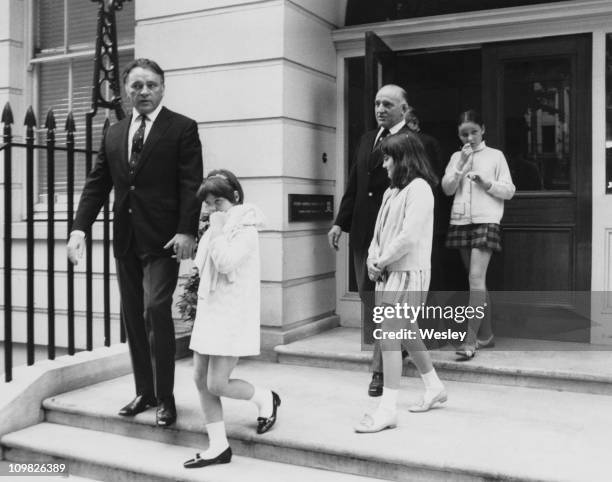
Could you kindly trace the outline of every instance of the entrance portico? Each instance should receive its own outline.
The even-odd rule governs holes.
[[[607,296],[597,294],[610,289],[610,225],[604,221],[612,218],[612,204],[607,199],[604,191],[606,127],[605,44],[612,14],[609,1],[555,3],[398,20],[338,29],[333,34],[338,60],[337,198],[341,197],[349,164],[356,115],[364,116],[362,106],[351,104],[351,92],[359,89],[360,82],[354,80],[355,64],[363,64],[365,31],[373,32],[394,52],[393,61],[386,57],[379,65],[379,83],[391,80],[407,88],[410,102],[415,104],[422,116],[421,127],[440,140],[449,155],[454,149],[454,120],[461,110],[472,107],[484,111],[488,143],[505,151],[515,178],[520,169],[515,139],[525,140],[521,154],[530,153],[533,160],[540,163],[538,183],[516,180],[518,191],[514,200],[507,202],[504,221],[504,253],[493,261],[488,280],[491,290],[557,291],[557,304],[565,303],[564,293],[577,292],[589,298],[591,326],[569,336],[570,340],[602,344],[612,343],[612,318]],[[346,240],[337,264],[337,309],[343,325],[358,326],[360,306],[350,282]],[[545,94],[552,109],[531,106],[520,94],[525,87],[534,95],[544,84],[556,86]],[[529,125],[521,132],[517,120]],[[443,233],[438,233],[437,244],[443,241]],[[449,277],[457,274],[451,267]],[[552,157],[556,167],[550,168]]]

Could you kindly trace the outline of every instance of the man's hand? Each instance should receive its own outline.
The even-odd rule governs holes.
[[[67,254],[69,261],[75,265],[78,265],[78,260],[82,258],[85,247],[85,238],[81,235],[72,233],[67,244]]]
[[[172,248],[175,254],[178,263],[183,259],[194,258],[197,245],[196,245],[194,236],[185,234],[177,233],[164,247],[164,249],[168,249]]]
[[[331,229],[329,231],[327,237],[328,235],[328,241],[330,245],[331,248],[336,250],[336,252],[339,248],[338,244],[342,233],[341,227],[337,225],[333,225]]]

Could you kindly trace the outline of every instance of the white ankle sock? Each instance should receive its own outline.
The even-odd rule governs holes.
[[[209,446],[206,451],[202,452],[200,456],[203,458],[207,459],[216,457],[229,447],[229,443],[226,434],[225,425],[223,421],[206,424],[209,441]]]
[[[430,372],[420,375],[424,383],[426,391],[432,390],[436,390],[444,386],[443,385],[436,372],[434,368]]]
[[[271,416],[273,411],[273,404],[272,393],[270,389],[258,387],[254,387],[254,393],[250,401],[256,404],[258,408],[259,416],[267,418]]]
[[[383,391],[379,407],[381,409],[389,410],[395,412],[397,407],[397,402],[398,394],[399,390],[395,389],[391,389],[385,386],[383,387]]]

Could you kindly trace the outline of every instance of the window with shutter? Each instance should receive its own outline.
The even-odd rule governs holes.
[[[85,116],[91,107],[91,93],[94,64],[93,60],[97,22],[98,2],[78,0],[38,0],[35,21],[35,56],[32,60],[37,78],[38,118],[41,127],[49,109],[53,109],[58,124],[56,139],[63,142],[64,122],[69,111],[73,112],[76,126],[75,139],[76,147],[85,148]],[[133,48],[134,36],[134,0],[123,3],[123,9],[116,14],[120,69],[134,58]],[[55,152],[55,189],[58,205],[65,203],[67,175],[65,153]],[[47,182],[47,159],[44,151],[40,151],[38,158],[38,195],[40,202],[46,202]],[[84,154],[77,154],[75,161],[75,192],[80,192],[86,178]],[[98,149],[101,140],[105,111],[98,112],[93,124],[93,148]],[[44,142],[46,131],[40,128],[38,141]]]

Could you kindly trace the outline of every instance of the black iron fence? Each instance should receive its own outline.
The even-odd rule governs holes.
[[[74,214],[75,169],[84,169],[87,174],[91,170],[93,156],[97,153],[91,147],[91,116],[95,113],[88,115],[86,127],[88,141],[84,149],[75,147],[74,135],[76,128],[72,114],[68,114],[64,124],[65,142],[60,145],[56,140],[56,121],[52,109],[47,114],[44,127],[46,142],[36,143],[36,117],[31,106],[27,111],[24,123],[26,127],[24,142],[16,142],[12,133],[13,117],[11,106],[7,103],[2,111],[3,139],[0,147],[4,169],[4,348],[5,378],[7,382],[12,380],[13,358],[13,293],[15,288],[13,262],[13,223],[25,221],[26,227],[26,335],[27,365],[35,363],[35,264],[35,223],[46,223],[47,234],[46,271],[47,277],[47,357],[54,360],[56,351],[56,280],[57,276],[56,267],[65,264],[67,277],[65,289],[67,312],[67,348],[69,356],[75,354],[75,275],[73,266],[64,255],[56,261],[55,246],[57,241],[61,243],[66,240],[55,240],[57,223],[66,222],[67,233],[71,233]],[[104,346],[111,345],[110,263],[110,214],[108,200],[104,206],[101,220],[103,227],[102,249],[103,255],[102,285],[104,336]],[[93,350],[93,293],[92,234],[90,228],[86,235],[85,278],[85,349]],[[24,219],[13,219],[13,189],[16,157],[24,158],[13,154],[20,151],[25,153],[25,185],[26,209]],[[67,197],[66,220],[59,220],[56,212],[55,171],[57,152],[65,152],[67,164]],[[38,162],[47,162],[46,179],[39,181],[46,183],[46,220],[35,219],[35,160],[37,151],[47,155],[38,156]],[[126,341],[122,322],[120,325],[120,341]],[[85,160],[81,163],[75,162],[76,154]],[[108,118],[104,126],[104,132],[109,124]]]

